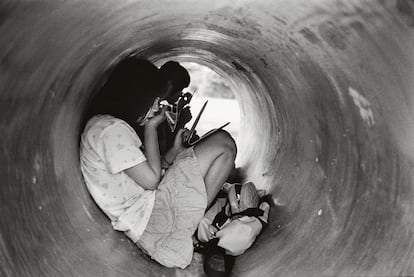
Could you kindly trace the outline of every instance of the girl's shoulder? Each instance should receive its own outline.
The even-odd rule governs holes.
[[[119,132],[126,133],[130,133],[136,135],[136,133],[132,127],[128,123],[121,119],[114,117],[110,115],[96,115],[90,119],[87,124],[84,130],[83,135],[97,137],[99,137],[105,133],[109,132],[112,130]]]
[[[131,127],[124,120],[114,117],[110,115],[96,115],[90,119],[87,124],[86,129],[93,129],[97,128],[102,130],[112,126],[121,125],[127,126],[129,128]]]

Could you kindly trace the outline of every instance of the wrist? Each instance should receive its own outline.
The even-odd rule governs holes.
[[[159,125],[154,122],[150,120],[148,120],[145,124],[145,128],[148,129],[157,129],[158,126]]]
[[[166,168],[170,167],[172,165],[173,161],[174,160],[170,161],[168,160],[166,156],[166,155],[162,157],[163,162],[166,164]]]
[[[168,152],[167,154],[169,154],[167,155],[173,159],[175,159],[176,155],[177,156],[179,152],[176,148],[175,150],[175,147],[172,147]]]

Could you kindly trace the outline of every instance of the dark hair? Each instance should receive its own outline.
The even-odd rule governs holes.
[[[166,85],[166,81],[160,73],[156,66],[151,63],[151,62],[133,57],[129,57],[124,59],[115,65],[106,82],[91,105],[92,109],[92,116],[98,114],[109,114],[120,119],[124,120],[133,127],[138,117],[144,114],[152,104],[155,98],[161,95]]]
[[[190,76],[187,70],[177,62],[175,61],[168,61],[160,67],[160,70],[163,75],[165,79],[173,81],[172,82],[175,90],[181,90],[184,88],[189,86],[190,82]]]

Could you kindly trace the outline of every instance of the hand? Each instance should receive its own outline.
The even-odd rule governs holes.
[[[166,109],[165,105],[158,114],[157,114],[146,122],[145,126],[150,126],[156,128],[166,119],[166,115],[165,113]]]
[[[173,147],[175,151],[177,154],[181,152],[185,149],[184,144],[183,142],[186,140],[190,133],[190,131],[186,128],[181,128],[177,133],[175,138]]]
[[[160,97],[156,97],[158,98],[155,98],[150,110],[149,118],[150,118],[154,117],[158,112],[159,114],[160,108]]]
[[[153,104],[152,105],[152,110],[155,112],[153,113],[157,113],[159,111],[160,107],[160,99],[161,101],[160,97],[156,97],[154,100]]]

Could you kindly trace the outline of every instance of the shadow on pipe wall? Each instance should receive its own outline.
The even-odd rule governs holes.
[[[271,224],[248,252],[236,260],[235,276],[399,276],[414,275],[413,200],[414,122],[413,118],[414,64],[413,1],[388,1],[240,1],[236,3],[214,0],[207,4],[191,1],[125,2],[92,0],[85,2],[50,1],[34,2],[3,1],[0,5],[0,109],[1,113],[0,174],[3,183],[0,187],[0,276],[153,276],[194,274],[194,264],[187,270],[166,269],[147,258],[122,234],[112,230],[108,220],[96,206],[85,189],[78,165],[78,146],[82,120],[93,93],[105,79],[107,70],[123,56],[132,53],[157,63],[170,58],[201,63],[214,69],[232,82],[241,106],[244,140],[239,146],[242,163],[250,180],[274,194],[278,207],[273,210]]]

